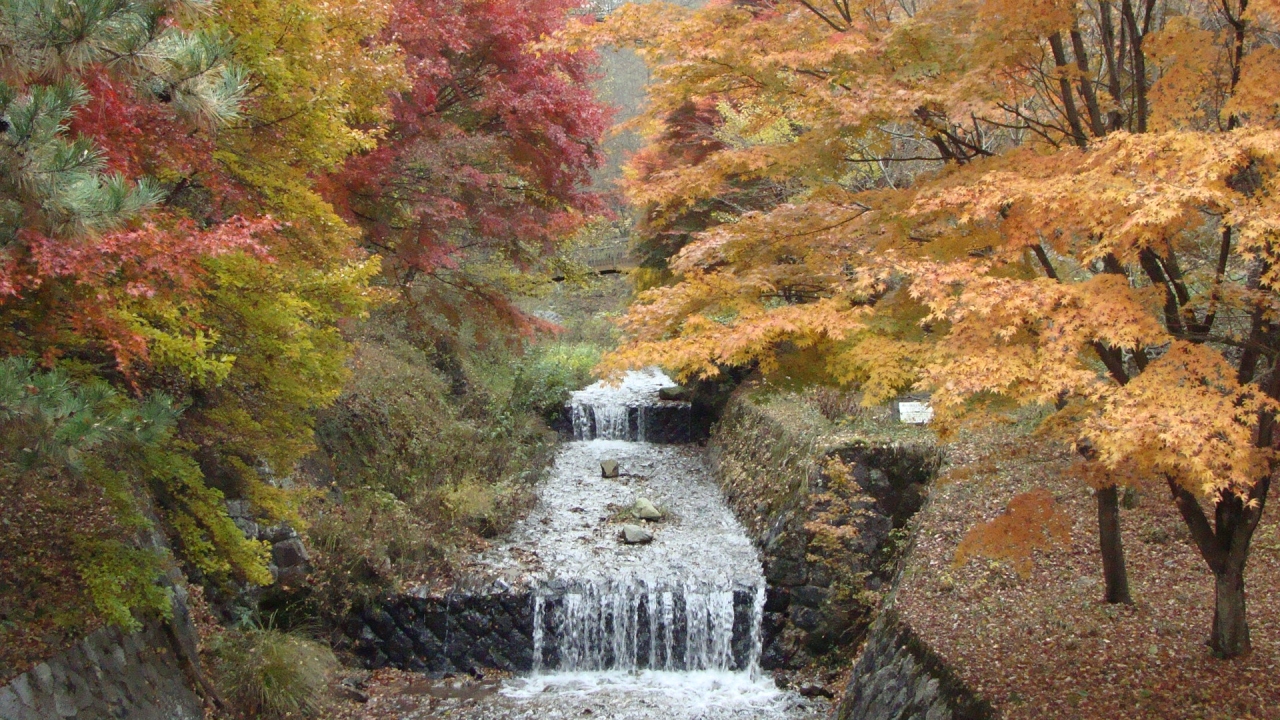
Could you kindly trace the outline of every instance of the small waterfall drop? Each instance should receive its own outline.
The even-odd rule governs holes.
[[[741,717],[796,717],[797,697],[781,692],[760,672],[766,584],[758,552],[719,494],[701,447],[648,441],[672,436],[667,424],[690,404],[660,400],[659,390],[673,383],[658,371],[630,373],[617,386],[601,382],[573,394],[569,407],[575,440],[562,444],[547,479],[539,486],[540,506],[514,531],[506,547],[514,555],[537,558],[532,614],[533,674],[504,684],[502,696],[525,707],[578,707],[573,703],[602,702],[629,708],[626,718]],[[627,544],[618,536],[625,523],[641,525],[653,538],[644,544]],[[663,518],[649,523],[628,514],[641,497],[660,509]],[[657,692],[670,706],[667,711],[648,710]],[[616,477],[603,477],[603,462],[616,462],[620,471]]]
[[[535,599],[535,625],[534,648],[535,660],[540,670],[547,651],[545,626],[551,626],[558,671],[648,670],[669,671],[699,670],[750,671],[759,667],[761,615],[755,607],[754,598],[763,596],[763,587],[734,590],[688,584],[661,589],[648,581],[601,581],[574,586],[549,602],[554,608],[551,617],[545,614],[548,598],[540,593]]]
[[[568,407],[574,441],[602,440],[649,442],[651,424],[672,421],[688,423],[690,403],[675,401],[662,401],[658,395],[660,389],[674,385],[668,377],[657,371],[629,372],[617,384],[601,381],[572,394]],[[652,412],[655,408],[661,408],[669,413]]]

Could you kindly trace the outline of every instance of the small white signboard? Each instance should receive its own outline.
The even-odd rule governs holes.
[[[900,422],[907,424],[927,424],[933,418],[933,410],[928,402],[916,401],[899,401],[898,406],[898,411]]]

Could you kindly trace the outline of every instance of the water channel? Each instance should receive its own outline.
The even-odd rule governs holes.
[[[759,667],[765,584],[757,551],[718,493],[700,446],[645,443],[651,419],[680,417],[679,404],[659,399],[659,389],[672,383],[664,375],[653,371],[629,374],[619,386],[600,383],[574,394],[571,404],[575,439],[563,444],[539,493],[539,505],[486,560],[495,567],[519,565],[532,575],[535,585],[535,672],[494,684],[481,696],[434,704],[430,714],[408,716],[496,720],[500,718],[608,718],[616,720],[716,720],[734,718],[806,720],[823,716],[824,706],[778,688]],[[640,498],[648,500],[663,516],[654,521],[638,520],[629,512]],[[646,543],[627,543],[620,537],[625,524],[637,525],[653,538]],[[603,477],[602,463],[617,462],[617,477]]]

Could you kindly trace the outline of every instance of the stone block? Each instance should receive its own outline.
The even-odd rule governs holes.
[[[811,608],[800,606],[802,607],[793,608],[789,616],[792,624],[796,627],[807,632],[811,632],[817,629],[822,621],[822,617],[820,613]]]
[[[765,577],[769,585],[790,586],[797,586],[802,585],[806,582],[808,575],[808,569],[804,561],[783,557],[770,557],[766,559]]]
[[[309,553],[302,542],[300,538],[294,537],[275,543],[272,547],[272,560],[281,569],[293,568],[309,564],[310,560]]]
[[[37,720],[27,705],[23,703],[16,692],[11,687],[1,687],[0,692],[0,720]]]

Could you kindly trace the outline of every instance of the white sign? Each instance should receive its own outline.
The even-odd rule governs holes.
[[[899,418],[902,423],[909,424],[926,424],[933,418],[933,411],[929,403],[917,401],[900,401],[898,404]]]

